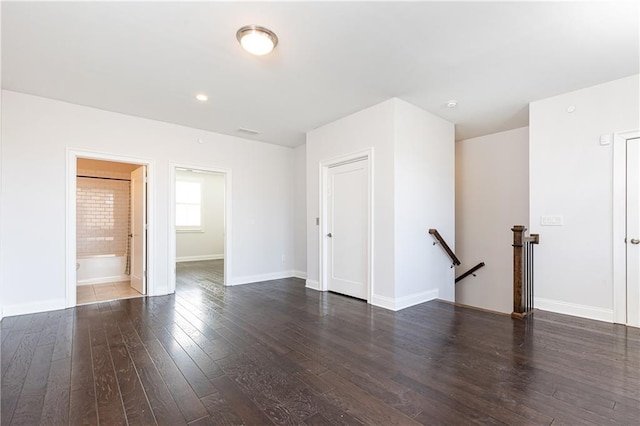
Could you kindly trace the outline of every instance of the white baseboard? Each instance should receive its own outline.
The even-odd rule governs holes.
[[[66,308],[66,299],[53,299],[55,300],[50,300],[31,303],[4,306],[1,311],[5,317],[43,312],[64,309]]]
[[[107,277],[103,277],[78,281],[76,282],[77,286],[91,285],[98,284],[111,283],[115,282],[128,281],[130,280],[130,275],[123,275]]]
[[[575,304],[567,302],[535,297],[534,302],[535,308],[547,311],[575,316],[590,319],[614,323],[614,314],[612,309],[606,309],[590,306]]]
[[[189,262],[196,261],[213,260],[217,260],[224,259],[224,254],[216,254],[214,255],[210,255],[188,256],[184,256],[178,257],[176,258],[176,262]]]
[[[297,270],[293,270],[292,273],[293,277],[299,278],[305,280],[306,280],[307,276],[306,272]]]
[[[262,274],[254,275],[250,276],[238,277],[232,278],[228,284],[233,286],[238,285],[249,284],[259,282],[293,277],[292,271],[281,271],[281,272]]]
[[[439,289],[434,289],[399,298],[391,298],[374,294],[370,303],[373,305],[394,311],[398,311],[406,308],[432,300],[437,299],[439,295]]]
[[[390,310],[395,311],[395,299],[384,296],[377,295],[373,294],[371,299],[370,304],[379,307]]]
[[[423,303],[439,298],[439,289],[433,289],[411,295],[402,297],[396,299],[396,310],[399,310]]]
[[[319,282],[315,280],[310,280],[308,279],[307,278],[305,287],[311,289],[318,291],[322,291],[321,287],[320,289],[320,284]]]

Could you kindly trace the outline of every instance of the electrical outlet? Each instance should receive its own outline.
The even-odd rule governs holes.
[[[563,221],[563,217],[558,215],[549,215],[545,216],[541,216],[541,220],[540,222],[541,226],[562,226],[564,225]]]

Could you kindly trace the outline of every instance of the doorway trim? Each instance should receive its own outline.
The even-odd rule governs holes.
[[[66,308],[75,307],[77,302],[76,297],[76,264],[77,260],[76,225],[77,214],[76,210],[77,172],[77,162],[78,158],[135,164],[147,167],[147,245],[146,249],[147,265],[147,296],[155,295],[156,291],[154,272],[155,260],[155,234],[154,230],[155,218],[155,165],[153,160],[146,158],[125,156],[108,153],[67,148],[66,203],[66,254],[65,258],[66,266]]]
[[[613,276],[613,323],[627,324],[626,307],[627,309],[626,290],[626,225],[626,148],[627,140],[640,137],[640,129],[628,131],[615,132],[613,140],[613,224],[612,234],[613,238],[612,244]]]
[[[232,174],[231,169],[183,163],[175,163],[170,163],[169,176],[170,187],[168,213],[169,211],[168,224],[168,273],[169,281],[168,289],[169,293],[174,293],[176,288],[176,259],[177,257],[175,217],[176,213],[176,196],[175,189],[176,173],[177,169],[188,169],[206,172],[224,174],[225,178],[225,187],[224,202],[225,206],[224,243],[224,253],[223,278],[224,286],[229,286],[233,281],[230,276],[232,261],[232,214]]]
[[[368,190],[367,217],[367,280],[367,303],[371,303],[374,284],[373,272],[374,260],[374,242],[373,214],[374,192],[374,148],[372,147],[367,149],[324,160],[319,163],[319,204],[320,208],[319,215],[319,232],[318,236],[319,242],[319,286],[321,291],[328,291],[328,283],[327,279],[328,275],[327,245],[325,244],[328,224],[328,202],[326,192],[328,185],[328,168],[347,163],[368,159],[368,182],[367,186]]]

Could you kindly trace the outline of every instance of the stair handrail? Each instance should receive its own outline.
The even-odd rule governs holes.
[[[447,254],[453,262],[452,266],[456,266],[461,264],[460,260],[457,257],[437,230],[432,228],[427,232],[432,235],[437,241],[433,243],[434,245],[439,244]]]
[[[485,262],[481,262],[476,265],[465,272],[455,279],[455,283],[456,283],[460,281],[470,275],[476,276],[475,273],[477,270],[485,266]]]

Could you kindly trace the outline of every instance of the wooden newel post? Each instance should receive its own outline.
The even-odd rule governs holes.
[[[512,318],[521,319],[534,313],[534,245],[539,244],[539,234],[526,235],[526,227],[521,225],[517,225],[512,228],[514,234],[513,241],[514,254],[513,259],[513,306]]]
[[[512,318],[516,318],[520,319],[524,317],[523,284],[524,273],[523,258],[523,244],[526,227],[521,225],[516,225],[511,229],[513,232],[513,301],[513,309]]]

